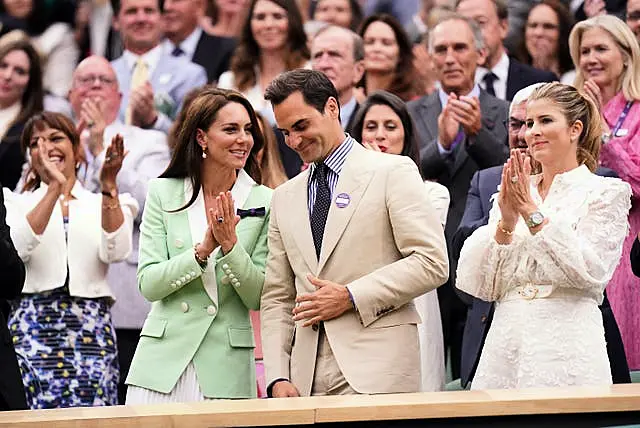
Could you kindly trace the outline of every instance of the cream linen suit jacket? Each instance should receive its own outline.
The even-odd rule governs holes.
[[[277,188],[273,195],[269,234],[269,251],[261,307],[262,339],[267,385],[279,378],[289,379],[298,389],[302,397],[310,395],[313,382],[319,332],[291,319],[297,295],[314,292],[316,288],[305,278],[309,273],[347,286],[352,294],[358,311],[352,310],[324,324],[329,343],[340,368],[351,387],[360,393],[393,393],[418,391],[420,386],[419,344],[416,324],[421,322],[412,299],[443,284],[448,278],[448,261],[443,229],[424,189],[424,184],[415,165],[408,157],[388,155],[367,150],[355,143],[346,160],[332,197],[319,261],[315,253],[307,205],[309,169]],[[337,195],[348,194],[351,202],[345,207],[338,207],[335,202]]]

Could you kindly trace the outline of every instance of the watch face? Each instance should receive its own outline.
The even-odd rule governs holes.
[[[539,212],[534,212],[530,217],[530,223],[535,226],[541,225],[544,220],[544,216]]]

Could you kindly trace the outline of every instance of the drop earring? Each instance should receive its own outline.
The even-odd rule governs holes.
[[[202,152],[202,158],[205,159],[207,158],[207,154],[206,152],[207,148],[205,147],[203,147]]]

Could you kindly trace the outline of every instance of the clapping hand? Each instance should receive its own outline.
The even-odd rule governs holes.
[[[157,119],[158,113],[155,107],[154,94],[151,84],[148,81],[132,90],[130,96],[130,101],[132,120],[132,124],[144,128],[149,127],[153,125]]]
[[[221,248],[223,254],[229,253],[233,248],[237,242],[237,237],[235,229],[240,219],[235,210],[231,192],[229,192],[219,194],[216,198],[216,206],[212,209],[210,214],[211,218],[212,230],[213,236]]]
[[[438,141],[446,150],[450,150],[451,147],[459,131],[459,123],[454,116],[451,102],[457,99],[457,97],[454,93],[449,94],[447,103],[438,117]]]
[[[116,188],[116,178],[122,166],[124,159],[128,153],[124,148],[124,142],[123,138],[119,133],[112,138],[111,143],[106,151],[105,157],[100,174],[100,182],[103,190],[108,189],[111,191]]]
[[[106,127],[106,119],[105,121],[101,100],[88,98],[82,103],[80,115],[80,120],[77,127],[78,133],[82,133],[84,129],[88,130],[90,134],[89,146],[87,148],[89,149],[93,156],[97,156],[103,149],[103,145],[104,131]]]
[[[46,144],[44,138],[39,138],[37,142],[38,152],[38,156],[40,160],[41,168],[37,168],[38,172],[42,181],[46,183],[50,186],[58,186],[61,193],[67,181],[65,176],[49,158],[49,152]]]

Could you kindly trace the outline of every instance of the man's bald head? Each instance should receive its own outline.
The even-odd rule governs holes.
[[[73,76],[72,87],[69,93],[69,99],[71,103],[74,115],[78,120],[81,116],[82,106],[86,99],[92,99],[97,102],[100,106],[107,124],[109,124],[116,120],[120,106],[121,98],[116,74],[109,61],[102,57],[98,56],[90,56],[79,63],[74,72]]]

